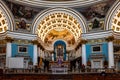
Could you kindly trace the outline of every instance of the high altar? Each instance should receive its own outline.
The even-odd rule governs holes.
[[[66,60],[66,45],[64,41],[58,40],[60,41],[55,42],[54,47],[54,61],[51,62],[51,69],[53,73],[67,73],[68,71],[69,62],[70,61]]]

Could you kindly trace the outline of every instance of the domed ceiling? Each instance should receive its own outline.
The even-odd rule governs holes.
[[[1,10],[0,11],[0,33],[1,33],[5,32],[8,28],[8,24],[5,16]]]
[[[76,11],[75,13],[80,14],[86,18],[87,22],[88,22],[94,18],[96,17],[100,20],[104,19],[109,9],[115,1],[116,0],[5,0],[6,3],[9,8],[13,14],[15,19],[15,23],[16,25],[14,29],[15,30],[19,32],[30,33],[34,32],[32,33],[38,34],[38,35],[44,43],[50,44],[56,40],[58,39],[62,39],[64,40],[71,45],[72,45],[78,40],[81,35],[81,33],[84,33],[82,26],[79,20],[81,17],[75,16],[76,15],[72,13],[70,14],[66,13],[67,11],[66,9],[64,12],[58,11],[55,12],[51,10],[51,13],[48,12],[43,18],[43,15],[40,19],[40,22],[38,19],[38,24],[36,25],[36,24],[34,25],[38,28],[34,29],[33,22],[37,15],[37,14],[41,13],[45,11],[53,8],[53,7],[58,9],[59,8],[67,8],[71,10]],[[117,19],[117,23],[115,19],[115,23],[114,23],[112,28],[114,29],[119,31],[118,29],[120,24],[118,19],[120,14],[115,14],[118,15],[114,18]],[[24,20],[26,25],[25,27],[21,27],[21,21]],[[6,27],[3,27],[1,28],[6,30]],[[116,27],[114,28],[114,26],[118,26]],[[77,19],[78,17],[79,19]],[[89,29],[89,26],[88,27]]]

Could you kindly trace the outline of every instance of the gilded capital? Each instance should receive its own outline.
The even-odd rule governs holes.
[[[114,36],[109,36],[104,39],[108,42],[109,42],[114,40]]]
[[[39,45],[39,44],[38,40],[32,40],[31,42],[32,44]]]
[[[7,36],[6,35],[5,39],[7,42],[11,42],[15,40],[11,37]]]
[[[82,44],[86,44],[88,41],[84,39],[81,39],[80,43]]]

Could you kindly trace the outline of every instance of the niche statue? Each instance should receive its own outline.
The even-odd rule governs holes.
[[[96,18],[93,22],[93,28],[92,26],[93,30],[95,28],[99,28],[100,27],[100,23]]]

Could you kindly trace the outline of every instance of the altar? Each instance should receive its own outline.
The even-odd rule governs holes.
[[[69,65],[69,61],[65,58],[67,58],[66,53],[66,43],[64,41],[60,40],[59,40],[55,42],[54,45],[54,61],[51,61],[50,64],[50,70],[51,70],[53,74],[67,74],[68,73]]]
[[[52,74],[67,74],[69,69],[69,63],[67,62],[68,63],[64,62],[63,63],[62,65],[58,65],[55,61],[54,63],[51,63],[51,68],[50,68],[52,72]]]

